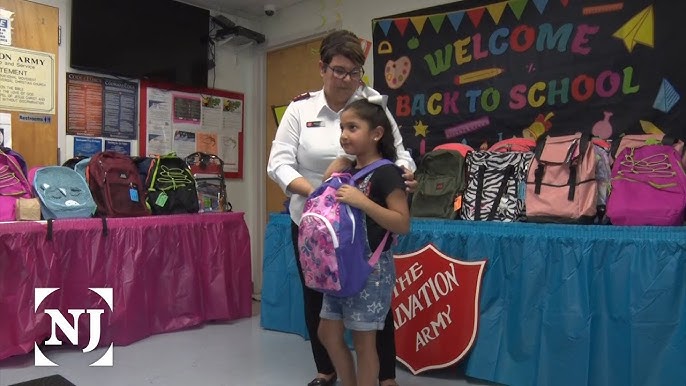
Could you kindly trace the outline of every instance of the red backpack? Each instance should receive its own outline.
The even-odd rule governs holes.
[[[97,207],[97,214],[102,216],[115,217],[127,217],[144,216],[149,214],[146,204],[146,191],[139,174],[136,166],[131,157],[112,151],[106,151],[95,154],[88,164],[86,172],[87,181]]]

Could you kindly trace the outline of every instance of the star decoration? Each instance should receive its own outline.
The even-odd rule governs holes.
[[[380,302],[373,302],[372,304],[368,305],[368,311],[374,313],[378,313],[382,308]]]
[[[415,130],[415,136],[419,136],[426,137],[428,132],[428,125],[425,125],[420,119],[419,122],[418,120],[414,126],[413,126]]]
[[[370,295],[366,290],[366,289],[361,292],[363,293],[360,293],[359,297],[366,300]]]

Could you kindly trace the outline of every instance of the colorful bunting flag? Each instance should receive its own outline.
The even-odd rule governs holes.
[[[417,31],[418,34],[421,34],[425,23],[427,18],[427,16],[419,16],[415,17],[411,17],[410,19],[412,23]]]
[[[524,9],[525,8],[528,1],[529,0],[510,0],[509,5],[513,12],[517,20],[520,20],[521,17]]]
[[[407,27],[409,23],[409,19],[407,18],[400,18],[394,20],[394,23],[398,29],[402,37],[404,35]]]
[[[459,27],[464,16],[464,11],[460,11],[458,12],[450,13],[448,14],[448,18],[450,21],[455,31],[457,31]]]
[[[491,16],[491,17],[497,26],[499,23],[506,6],[507,6],[507,2],[503,0],[503,2],[491,4],[491,5],[486,6],[486,8]]]
[[[475,28],[479,28],[478,27],[483,16],[485,11],[485,7],[478,7],[480,8],[476,8],[468,10],[467,9],[467,14]]]
[[[386,19],[384,20],[379,20],[378,23],[384,33],[385,36],[387,36],[391,25],[391,21],[390,19]]]
[[[533,0],[534,3],[540,14],[543,14],[545,8],[548,2],[548,0]]]
[[[437,34],[439,32],[444,20],[445,20],[446,14],[436,14],[438,15],[433,15],[429,16],[429,20]]]

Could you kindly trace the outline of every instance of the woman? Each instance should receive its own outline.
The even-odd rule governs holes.
[[[298,226],[306,198],[320,185],[329,165],[331,170],[342,170],[350,166],[351,160],[342,156],[343,152],[340,146],[340,112],[348,103],[379,94],[374,90],[364,85],[361,79],[364,74],[363,66],[365,57],[358,37],[349,31],[334,31],[323,39],[320,49],[319,70],[323,80],[323,90],[303,94],[295,99],[286,109],[273,141],[267,169],[268,174],[290,198],[289,209],[292,221],[292,238],[304,296],[305,318],[317,371],[316,377],[307,386],[334,386],[337,377],[332,362],[317,335],[323,296],[318,292],[305,287],[298,256],[297,243]],[[392,315],[389,310],[384,329],[377,335],[377,349],[380,361],[379,379],[381,386],[395,386],[395,353],[394,330]],[[416,169],[413,160],[402,144],[402,140],[397,124],[386,108],[387,114],[392,126],[392,132],[397,153],[397,164],[405,169],[404,177],[410,190],[416,186],[412,172]]]

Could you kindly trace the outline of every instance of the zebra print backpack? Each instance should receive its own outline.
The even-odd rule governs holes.
[[[526,179],[529,165],[533,157],[533,152],[502,152],[478,151],[470,153],[467,157],[467,187],[463,197],[463,204],[461,214],[462,219],[466,220],[511,222],[519,220],[524,213],[524,196]]]

